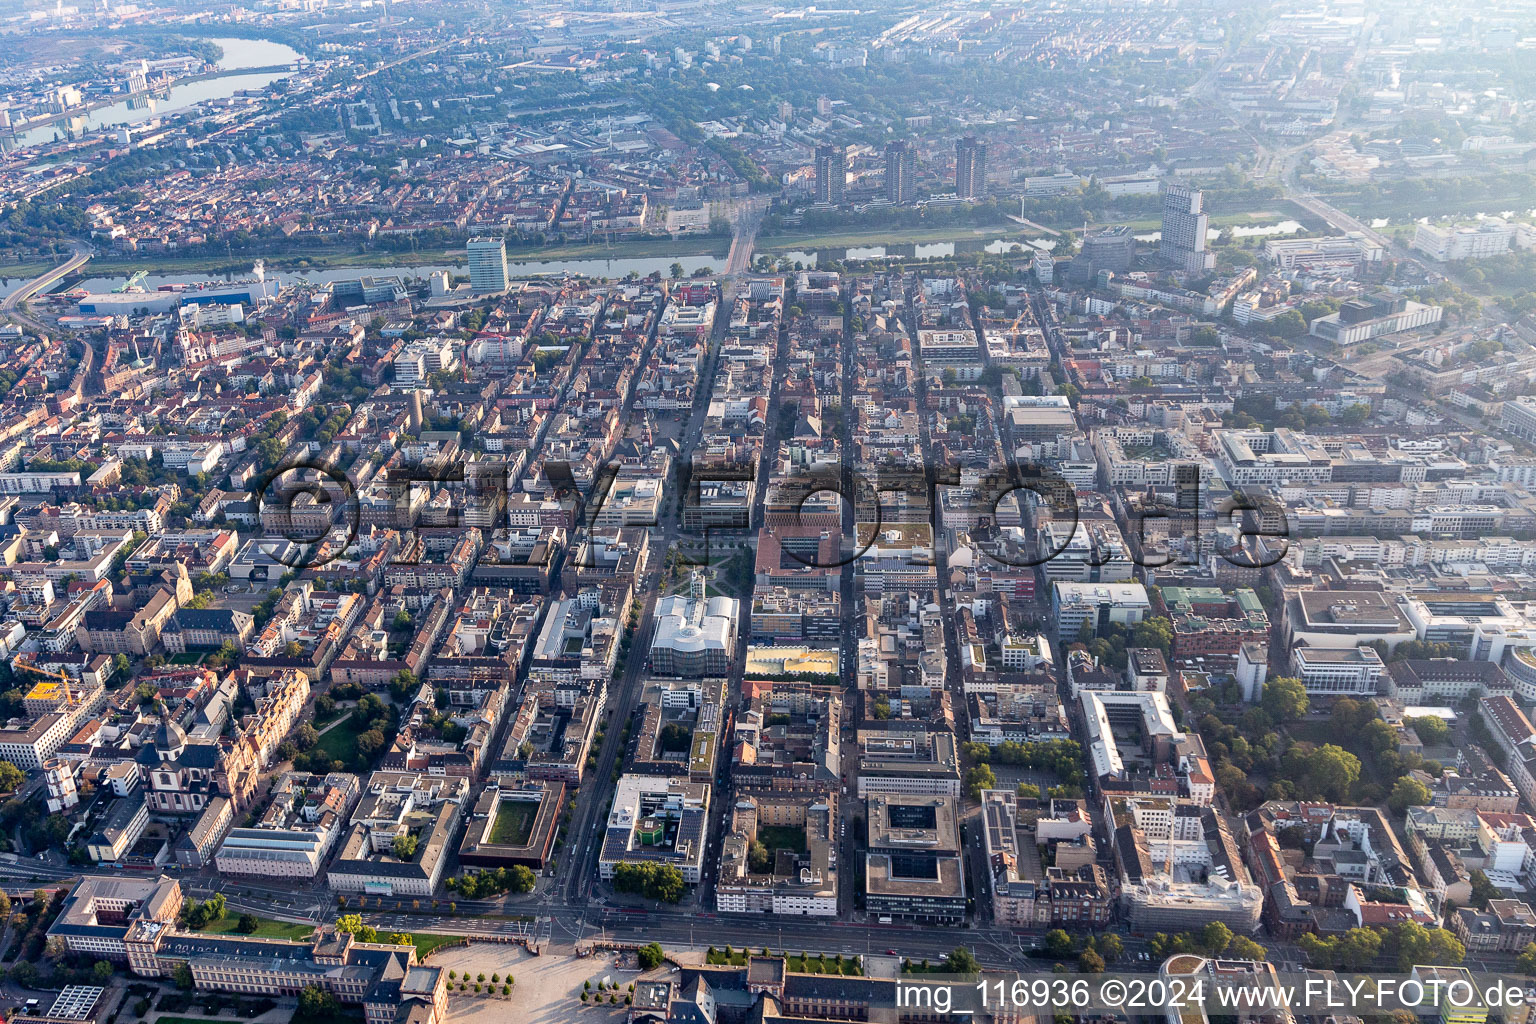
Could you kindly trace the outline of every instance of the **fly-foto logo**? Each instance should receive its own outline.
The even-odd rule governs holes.
[[[1051,465],[1021,459],[989,466],[932,465],[795,467],[770,478],[767,495],[756,493],[762,477],[754,463],[702,458],[675,465],[656,502],[608,515],[626,467],[606,463],[585,480],[570,463],[552,460],[541,465],[545,488],[533,488],[569,511],[566,524],[588,532],[603,526],[661,527],[668,492],[677,495],[676,526],[684,562],[711,565],[711,539],[731,538],[731,548],[764,525],[764,512],[771,513],[775,530],[830,530],[836,543],[818,546],[785,546],[784,555],[812,568],[837,568],[867,556],[888,528],[926,522],[936,537],[948,526],[967,530],[982,556],[1001,566],[1033,569],[1071,553],[1099,566],[1117,559],[1145,569],[1196,563],[1206,550],[1240,568],[1260,569],[1278,562],[1287,553],[1291,524],[1283,506],[1267,494],[1207,487],[1199,465],[1180,465],[1170,488],[1114,495],[1116,527],[1127,540],[1081,555],[1081,535],[1101,528],[1099,517],[1084,517],[1078,488]],[[266,473],[251,489],[262,532],[257,546],[277,563],[290,570],[319,568],[347,556],[363,523],[358,485],[342,469],[305,456]],[[431,460],[389,466],[381,480],[370,481],[371,523],[404,534],[395,561],[414,558],[419,546],[409,543],[426,499],[449,499],[434,511],[433,526],[462,530],[512,528],[508,500],[519,474],[516,465],[502,461]],[[901,555],[913,564],[932,564],[932,545],[909,545]]]

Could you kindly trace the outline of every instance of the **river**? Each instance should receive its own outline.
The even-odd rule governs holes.
[[[82,132],[136,123],[188,109],[200,103],[227,99],[240,91],[261,89],[275,81],[287,77],[287,72],[262,72],[246,74],[231,74],[173,86],[162,95],[142,95],[81,114],[69,121],[41,126],[16,134],[14,143],[21,148],[47,143],[64,134],[73,125]],[[221,47],[224,52],[217,65],[222,71],[237,72],[241,69],[291,64],[302,55],[287,45],[268,40],[211,37],[210,41]]]
[[[654,273],[668,275],[673,262],[680,264],[687,275],[702,269],[722,270],[726,261],[725,255],[696,254],[688,255],[602,259],[585,259],[508,262],[509,274],[515,277],[559,276],[567,274],[598,278],[621,278],[631,272],[644,276]],[[467,263],[430,265],[373,267],[343,267],[306,271],[268,269],[267,278],[285,285],[312,284],[354,279],[370,275],[377,277],[398,276],[404,279],[424,279],[435,270],[445,270],[451,274],[468,275]],[[244,280],[248,274],[228,275],[189,272],[185,273],[148,274],[141,283],[142,288],[153,291],[163,285],[181,285],[212,281]],[[93,276],[71,283],[70,287],[80,287],[95,293],[109,292],[127,282],[127,276]],[[23,286],[29,278],[13,277],[0,279],[0,298]]]

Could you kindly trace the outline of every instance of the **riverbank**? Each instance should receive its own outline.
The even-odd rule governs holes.
[[[239,254],[187,257],[158,254],[135,256],[108,251],[91,260],[68,285],[89,279],[98,288],[106,278],[113,285],[142,271],[154,278],[147,286],[167,283],[166,279],[195,280],[209,277],[249,275],[254,260],[263,259],[269,271],[307,276],[353,272],[375,272],[422,276],[436,268],[467,274],[465,251],[457,246],[400,251],[357,245],[303,248],[279,243],[265,250],[248,250]],[[1027,250],[1030,242],[1059,242],[1012,220],[983,225],[957,224],[906,228],[894,226],[787,233],[756,238],[755,254],[810,262],[817,252],[856,258],[882,254],[874,250],[916,246],[916,253],[904,249],[888,253],[893,257],[951,256],[950,245],[963,252],[984,248],[997,253],[1018,245]],[[509,248],[506,259],[515,276],[567,273],[617,277],[630,273],[668,272],[671,261],[683,262],[687,274],[706,267],[718,271],[725,267],[730,239],[722,236],[689,236],[678,238],[624,239]],[[1212,214],[1211,227],[1223,229],[1263,228],[1287,221],[1299,222],[1302,230],[1317,230],[1316,219],[1287,201],[1269,202],[1264,209]],[[1094,227],[1123,224],[1139,234],[1158,231],[1160,224],[1155,218],[1104,222]],[[14,278],[31,279],[49,268],[30,262],[0,269]]]
[[[802,232],[757,236],[755,253],[771,253],[871,247],[887,245],[949,243],[966,240],[990,240],[1012,236],[1020,240],[1029,233],[1015,222],[1001,220],[993,224],[982,226],[956,224],[919,228],[892,226],[861,230],[833,230],[806,233]]]
[[[463,247],[398,251],[352,247],[296,251],[252,252],[234,260],[227,256],[190,257],[142,256],[98,256],[85,268],[90,277],[128,276],[142,270],[154,274],[247,274],[254,260],[263,259],[269,270],[306,271],[339,268],[420,267],[458,265],[468,269]],[[612,244],[586,243],[511,249],[507,253],[508,264],[686,257],[717,257],[723,265],[730,240],[708,236],[671,240],[616,241]]]
[[[994,241],[1023,244],[1028,240],[1048,240],[1043,230],[1030,229],[1010,219],[986,225],[956,224],[917,228],[887,226],[865,229],[835,229],[819,232],[800,232],[757,236],[755,251],[760,254],[806,253],[819,250],[858,249],[907,245],[919,246],[952,243]],[[1211,228],[1249,228],[1269,226],[1283,221],[1298,221],[1307,232],[1326,229],[1318,219],[1288,200],[1266,203],[1266,208],[1210,214]],[[1112,219],[1089,224],[1092,229],[1125,226],[1137,233],[1156,232],[1162,225],[1157,217],[1125,220]],[[1082,225],[1059,225],[1054,229],[1059,233],[1080,231]]]
[[[0,283],[12,280],[28,281],[39,276],[59,264],[55,262],[24,262],[15,264],[7,263],[0,266]],[[63,262],[62,257],[59,262]]]

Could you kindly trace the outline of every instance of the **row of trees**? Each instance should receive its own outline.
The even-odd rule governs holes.
[[[389,933],[381,939],[381,933],[373,926],[365,923],[359,914],[347,914],[337,918],[336,929],[339,933],[352,934],[357,941],[367,943],[384,942],[396,945],[414,945],[414,937],[408,933]]]
[[[963,745],[963,753],[973,761],[1023,766],[1034,769],[1051,771],[1060,777],[1067,777],[1081,772],[1083,752],[1080,743],[1069,739],[1016,742],[1005,741],[994,748],[983,743],[968,742]]]
[[[1155,959],[1181,954],[1191,954],[1211,957],[1224,956],[1247,960],[1264,960],[1268,954],[1265,948],[1246,936],[1236,935],[1222,922],[1212,921],[1198,931],[1172,934],[1156,933],[1149,942],[1150,952]]]
[[[536,876],[531,869],[523,865],[516,865],[509,869],[505,867],[467,872],[461,876],[449,878],[445,884],[447,889],[469,899],[484,899],[507,892],[522,893],[531,892],[536,884]]]
[[[1416,964],[1449,965],[1459,964],[1465,956],[1465,947],[1454,935],[1442,928],[1428,928],[1413,921],[1404,921],[1387,928],[1354,928],[1340,935],[1324,937],[1308,934],[1298,939],[1297,945],[1306,955],[1313,966],[1355,971],[1363,970],[1373,965],[1379,956],[1394,961],[1399,970],[1406,971]]]
[[[667,903],[678,903],[685,893],[685,883],[681,872],[673,865],[649,862],[640,864],[620,864],[614,870],[612,882],[616,892],[638,894]]]

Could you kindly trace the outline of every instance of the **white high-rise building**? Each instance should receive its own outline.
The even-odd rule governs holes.
[[[467,251],[472,291],[476,293],[494,293],[506,291],[509,282],[504,239],[497,237],[474,237],[467,242]]]
[[[1159,255],[1163,261],[1187,272],[1199,274],[1214,267],[1214,254],[1207,251],[1206,240],[1209,218],[1203,211],[1203,194],[1200,189],[1178,184],[1169,184],[1164,188],[1162,204],[1162,227],[1159,245]]]

